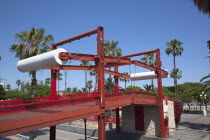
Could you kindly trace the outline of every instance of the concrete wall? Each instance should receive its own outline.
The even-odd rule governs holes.
[[[154,136],[158,136],[159,138],[160,134],[160,130],[159,117],[159,110],[157,106],[144,106],[144,112],[145,120],[144,118],[145,124],[145,135]]]
[[[168,115],[169,121],[169,126],[167,127],[172,128],[176,128],[175,122],[174,107],[174,102],[172,101],[168,101],[168,108],[169,106],[167,117]],[[175,133],[173,132],[177,130],[173,129],[170,129],[169,132],[170,135]]]
[[[133,133],[137,132],[135,130],[135,114],[134,110],[135,111],[134,109],[135,105],[128,105],[130,106],[126,106],[122,107],[122,125],[121,130],[124,132],[135,132]]]
[[[136,133],[144,134],[148,136],[157,136],[159,137],[160,135],[159,110],[157,106],[151,105],[144,105],[144,126],[145,130],[143,131],[136,131],[135,128],[135,106],[141,106],[139,105],[132,105],[128,106],[122,107],[122,126],[121,130],[125,132],[129,132]],[[173,101],[168,101],[168,111],[164,113],[164,119],[167,115],[169,119],[169,127],[174,128],[175,128],[174,111]],[[163,104],[166,105],[165,101],[164,100]]]

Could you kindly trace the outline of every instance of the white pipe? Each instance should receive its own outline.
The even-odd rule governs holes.
[[[155,71],[151,71],[149,72],[136,73],[132,73],[130,76],[131,81],[144,80],[153,79],[157,79],[157,74],[155,74]],[[164,78],[168,78],[168,74],[166,75],[167,74],[162,74],[162,76],[160,77]]]
[[[42,54],[31,57],[18,61],[17,65],[17,69],[21,72],[27,72],[41,69],[57,66],[63,65],[69,60],[60,60],[59,57],[59,53],[64,52],[68,52],[64,49],[62,48],[58,48],[60,49],[56,49],[45,53],[42,53]]]

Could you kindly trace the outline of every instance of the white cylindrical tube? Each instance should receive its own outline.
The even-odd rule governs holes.
[[[149,72],[136,73],[132,73],[130,76],[131,81],[144,80],[153,79],[157,79],[157,74],[155,74],[155,71],[151,71]],[[160,77],[164,78],[168,78],[168,74],[162,74],[162,76]]]
[[[21,72],[27,72],[41,69],[57,66],[63,65],[69,60],[60,60],[59,57],[59,53],[64,52],[68,52],[64,49],[62,48],[58,48],[60,49],[56,49],[45,53],[42,53],[42,54],[31,57],[18,61],[17,65],[17,69]]]

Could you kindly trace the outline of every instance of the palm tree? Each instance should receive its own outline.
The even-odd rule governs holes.
[[[210,74],[206,76],[201,79],[200,81],[203,85],[202,91],[206,92],[205,93],[209,91],[210,89]]]
[[[8,83],[6,86],[7,91],[8,91],[12,88],[11,87]]]
[[[58,81],[58,91],[59,93],[60,81],[61,80],[62,80],[61,76],[64,74],[58,73],[56,74],[56,78]]]
[[[91,92],[92,86],[93,88],[92,82],[94,81],[91,80],[87,81],[86,86],[86,87],[88,90],[88,92]]]
[[[207,46],[209,49],[209,54],[210,52],[210,40],[207,41]]]
[[[107,77],[109,78],[105,79],[105,91],[108,93],[113,93],[114,91],[114,82],[112,78],[111,77]]]
[[[156,66],[156,61],[154,53],[148,53],[150,54],[145,54],[143,58],[142,57],[140,61],[142,61],[142,62],[152,66]],[[153,80],[154,79],[151,79],[151,83],[152,91],[154,91],[154,84],[152,83],[154,83]]]
[[[45,85],[48,85],[49,87],[50,83],[50,78],[46,78],[45,81]]]
[[[118,57],[122,55],[121,49],[116,46],[120,43],[117,41],[115,41],[111,40],[113,41],[105,40],[104,49],[104,54],[105,56]]]
[[[90,73],[89,71],[90,76],[95,76],[95,88],[94,86],[95,89],[93,90],[96,90],[97,84],[97,71],[93,70],[95,69],[90,69]]]
[[[179,68],[176,68],[172,70],[170,76],[172,78],[180,79],[182,77],[181,74],[182,76],[182,71],[179,70]]]
[[[49,35],[45,36],[45,29],[42,28],[38,29],[32,27],[31,30],[22,32],[16,34],[16,39],[17,39],[19,43],[15,44],[12,45],[10,49],[11,51],[16,53],[15,57],[20,59],[20,60],[40,54],[46,52],[50,50],[49,46],[53,41],[54,40],[52,36],[53,35]],[[34,98],[36,93],[37,80],[36,79],[36,71],[32,71],[28,74],[32,76],[32,83],[31,81],[32,89],[32,98]]]
[[[21,80],[17,80],[16,83],[18,87],[18,91],[19,89],[19,87],[21,83]]]
[[[172,54],[170,55],[173,55],[174,69],[173,68],[172,72],[174,71],[175,73],[176,69],[176,61],[175,57],[180,55],[181,56],[184,49],[181,46],[183,43],[178,40],[174,39],[175,40],[171,40],[171,41],[166,43],[167,47],[165,51],[166,54],[168,55]],[[177,89],[177,78],[178,77],[174,76],[174,93],[176,97]]]
[[[129,78],[121,77],[120,76],[120,81],[125,82],[125,90],[126,88],[126,83],[130,81],[130,79]],[[126,73],[121,73],[127,75],[128,75],[128,72],[124,72]]]
[[[118,57],[122,55],[121,49],[119,48],[118,47],[119,42],[117,41],[111,40],[113,41],[105,40],[104,49],[104,54],[105,56]],[[108,81],[112,81],[111,75],[109,75],[109,79],[106,80]],[[111,87],[107,88],[110,90],[107,92],[111,93],[112,89],[111,91]],[[111,70],[111,68],[108,69]]]
[[[83,60],[80,62],[83,63],[79,65],[81,66],[89,66],[89,64],[90,66],[89,61]],[[85,69],[85,87],[87,83],[87,71]]]
[[[196,6],[198,6],[196,7],[200,10],[198,11],[205,13],[203,14],[208,14],[210,17],[210,0],[193,0],[193,1],[195,5]]]
[[[147,90],[148,92],[152,90],[152,85],[151,85],[145,84],[147,85],[143,85],[143,86],[146,92]]]

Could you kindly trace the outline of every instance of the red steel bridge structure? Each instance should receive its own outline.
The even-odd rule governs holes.
[[[159,49],[118,57],[110,57],[104,56],[104,31],[103,27],[98,27],[95,29],[60,42],[52,44],[52,49],[55,49],[59,46],[86,37],[97,34],[97,55],[80,54],[65,52],[59,54],[59,58],[62,60],[83,60],[94,61],[96,65],[90,66],[60,65],[62,66],[47,68],[51,70],[51,95],[46,97],[39,97],[28,99],[21,99],[0,101],[0,136],[6,136],[42,128],[45,127],[50,127],[50,139],[54,140],[56,133],[56,125],[93,116],[98,116],[98,140],[106,140],[105,121],[105,113],[107,110],[115,108],[116,112],[116,131],[120,131],[119,107],[135,104],[150,105],[155,105],[159,107],[160,129],[160,133],[162,138],[166,136],[166,131],[164,123],[163,102],[164,96],[162,93],[162,79],[161,74],[168,74],[168,72],[161,69],[160,51]],[[78,94],[57,96],[56,93],[56,74],[61,70],[89,70],[93,68],[97,73],[97,77],[98,91],[96,92]],[[123,77],[130,78],[130,76],[118,72],[118,67],[132,64],[154,71],[157,75],[158,93],[153,93],[141,91],[129,91],[119,92],[119,88],[118,81],[119,77]],[[149,53],[156,53],[156,67],[154,67],[136,60],[130,59],[135,56],[143,55]],[[114,75],[115,83],[115,93],[105,93],[104,86],[104,73]],[[107,70],[106,68],[110,68],[114,66],[114,71]]]

